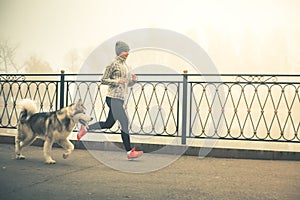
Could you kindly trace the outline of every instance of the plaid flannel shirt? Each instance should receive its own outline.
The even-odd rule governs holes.
[[[111,65],[107,66],[103,75],[101,82],[103,84],[108,85],[108,91],[107,96],[112,98],[116,98],[124,100],[127,95],[128,91],[128,87],[130,87],[136,83],[132,81],[130,70],[126,63],[124,59],[120,57],[116,57],[116,58],[112,63]],[[124,84],[119,84],[118,81],[123,78],[127,78],[128,82]]]

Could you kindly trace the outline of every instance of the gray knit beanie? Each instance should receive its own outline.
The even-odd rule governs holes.
[[[123,52],[127,52],[131,49],[129,47],[125,42],[121,41],[117,41],[116,44],[115,49],[117,57],[118,56]]]

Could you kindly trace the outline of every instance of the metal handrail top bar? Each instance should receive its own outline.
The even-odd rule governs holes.
[[[248,74],[250,73],[244,74],[211,74],[193,73],[188,73],[185,75],[192,76],[268,76],[287,77],[300,77],[300,74]],[[59,76],[62,74],[60,73],[32,73],[30,74],[0,74],[0,76],[41,76]],[[146,74],[138,73],[135,75],[146,76],[180,76],[184,74],[185,73],[175,74]],[[66,76],[83,76],[90,75],[94,76],[99,75],[104,75],[101,73],[87,73],[79,74],[73,73],[75,74],[63,74]]]

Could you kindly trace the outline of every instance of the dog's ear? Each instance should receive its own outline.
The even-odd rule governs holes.
[[[76,104],[74,103],[73,103],[68,106],[74,106]]]
[[[79,99],[76,105],[79,109],[80,108],[86,109],[83,104],[82,100],[80,99]]]

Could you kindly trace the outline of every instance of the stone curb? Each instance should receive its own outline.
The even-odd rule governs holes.
[[[211,152],[209,152],[206,157],[222,158],[245,159],[253,159],[276,160],[291,160],[300,161],[300,152],[275,151],[265,150],[249,150],[241,149],[219,148],[214,148],[212,149],[206,149]],[[115,146],[122,148],[122,142],[106,142],[88,141],[84,141],[84,142],[75,140],[71,140],[75,147],[75,149],[86,149],[84,143],[88,144],[88,146],[94,150],[116,150]],[[184,148],[186,148],[184,155],[191,156],[199,156],[200,149],[206,151],[205,147],[190,147],[179,145],[168,145],[168,149],[163,153],[176,155],[176,152],[183,152]],[[146,153],[154,152],[166,146],[167,145],[159,144],[134,143],[133,145],[138,149],[142,149]],[[0,138],[0,143],[9,144],[14,144],[15,140],[14,136],[8,136],[2,135]],[[38,146],[42,146],[44,142],[40,139],[38,139],[31,145]],[[57,147],[62,148],[58,145],[54,143],[53,147]]]

